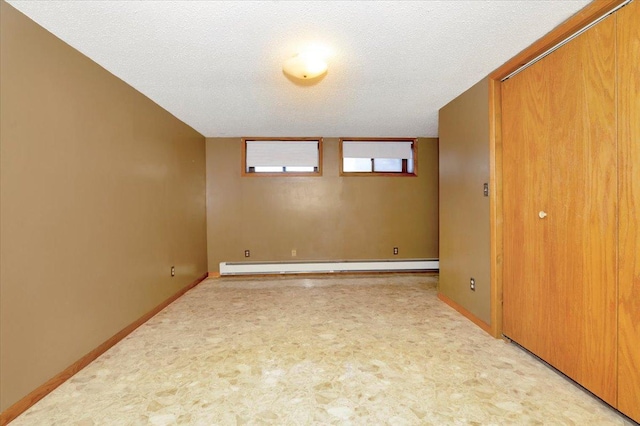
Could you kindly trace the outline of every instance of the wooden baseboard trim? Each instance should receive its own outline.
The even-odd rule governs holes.
[[[204,280],[209,275],[205,273],[194,281],[161,303],[153,309],[120,331],[52,378],[34,390],[0,414],[0,426],[5,426],[29,408],[70,378],[89,364],[136,329],[146,322],[166,307]]]
[[[219,272],[208,272],[208,278],[220,278],[220,276],[221,276]]]
[[[469,311],[463,307],[446,296],[439,292],[438,294],[438,298],[445,303],[457,311],[487,333],[493,336],[491,326],[477,317]]]

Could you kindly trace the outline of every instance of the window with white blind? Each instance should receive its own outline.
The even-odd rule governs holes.
[[[300,176],[305,175],[320,176],[322,168],[322,138],[255,138],[251,139],[245,138],[243,142],[243,175],[248,176]]]
[[[369,138],[365,139],[340,139],[341,159],[341,174],[367,176],[375,175],[386,176],[417,176],[416,158],[417,148],[416,139],[401,138],[393,139],[380,139]]]

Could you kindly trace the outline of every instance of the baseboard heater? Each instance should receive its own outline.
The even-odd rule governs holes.
[[[354,260],[332,261],[307,261],[285,262],[220,262],[220,275],[282,274],[293,273],[323,273],[356,272],[428,271],[439,270],[439,259],[406,259],[404,260]]]

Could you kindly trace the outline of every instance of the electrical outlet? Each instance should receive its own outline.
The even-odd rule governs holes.
[[[398,255],[399,249],[398,251],[398,247],[394,247],[393,249],[393,253],[394,255]]]
[[[244,256],[248,258],[249,256],[250,258],[250,250],[245,250],[244,252]]]
[[[171,269],[171,277],[174,277],[175,275],[175,266],[172,266]]]
[[[475,284],[475,280],[472,276],[472,278],[470,278],[470,289],[473,291],[475,291],[475,287],[476,283]]]
[[[297,255],[297,251],[296,249],[292,249],[291,251],[291,255],[292,257],[296,257]]]

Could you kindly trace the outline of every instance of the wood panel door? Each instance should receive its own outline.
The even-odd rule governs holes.
[[[618,370],[618,409],[636,420],[640,422],[640,182],[640,66],[640,2],[636,1],[617,12],[618,114],[618,132],[619,154],[618,158],[620,211],[619,220],[619,253]]]
[[[503,248],[504,252],[503,287],[503,333],[543,358],[547,358],[554,339],[548,318],[548,291],[545,287],[549,285],[548,225],[539,216],[539,211],[549,211],[548,204],[551,168],[549,151],[551,112],[549,108],[549,88],[551,75],[545,62],[540,62],[502,84],[503,186]]]
[[[535,64],[502,84],[503,179],[504,225],[503,330],[506,335],[538,355],[609,403],[616,402],[617,222],[617,188],[615,18],[610,17]]]

